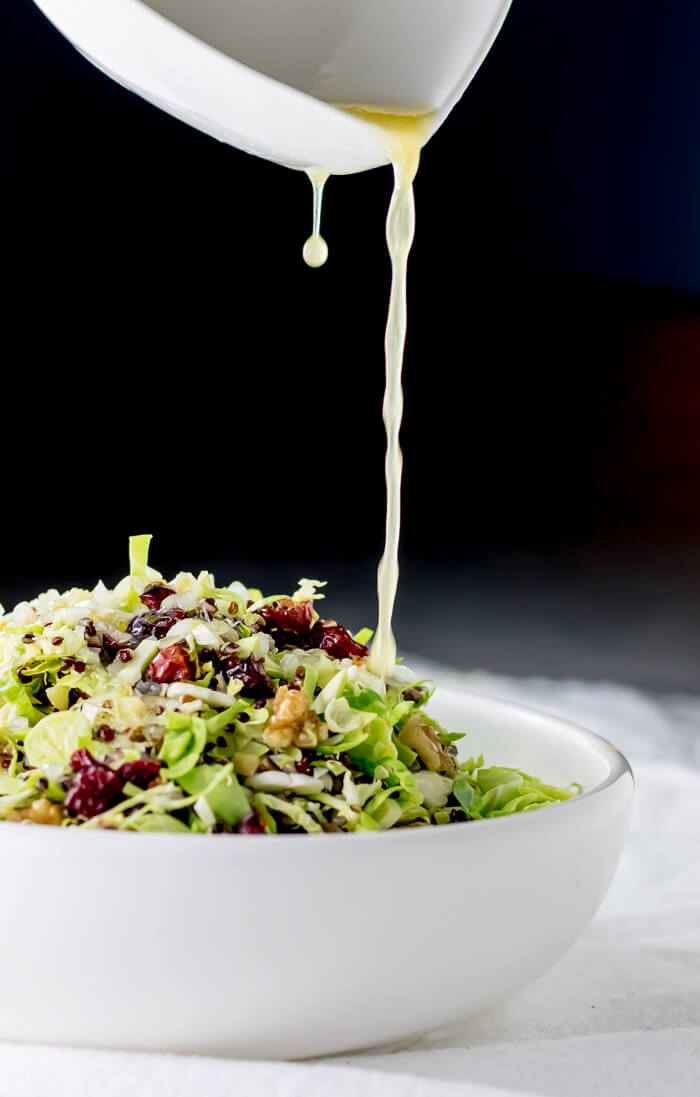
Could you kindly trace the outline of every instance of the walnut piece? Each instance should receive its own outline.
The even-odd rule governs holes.
[[[319,720],[318,716],[310,710],[309,699],[306,693],[299,689],[294,690],[283,684],[277,689],[273,703],[272,715],[263,733],[263,738],[267,745],[274,749],[285,749],[293,745],[300,748],[316,746],[318,742],[327,738],[327,729]]]
[[[451,776],[455,774],[456,768],[454,758],[445,748],[433,728],[423,722],[418,714],[410,717],[399,734],[399,740],[405,745],[417,753],[427,768],[434,772],[444,772]]]
[[[61,825],[63,814],[61,807],[46,798],[40,798],[32,803],[30,807],[9,813],[7,820],[17,822],[27,822],[45,825]]]

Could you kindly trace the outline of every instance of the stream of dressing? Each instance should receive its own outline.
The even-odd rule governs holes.
[[[386,494],[386,520],[385,545],[377,576],[378,606],[378,623],[369,654],[368,669],[383,679],[391,673],[396,663],[396,645],[392,628],[392,619],[399,578],[398,550],[400,533],[402,456],[399,437],[403,408],[402,371],[407,320],[407,265],[415,227],[413,183],[418,168],[421,149],[429,134],[430,112],[400,115],[357,106],[343,106],[348,112],[382,129],[394,169],[394,188],[387,215],[386,236],[392,271],[391,288],[385,338],[385,362],[386,384],[383,405],[383,416],[387,439],[385,462]],[[320,234],[321,196],[328,173],[317,170],[308,172],[314,191],[314,216],[313,233],[304,246],[304,259],[312,266],[322,265],[327,256],[327,248]],[[308,262],[307,248],[311,259],[323,256],[320,262]]]
[[[328,249],[327,244],[320,232],[323,192],[325,184],[329,176],[329,172],[319,169],[309,169],[306,173],[312,185],[313,194],[312,233],[305,242],[303,248],[303,258],[306,264],[313,268],[317,268],[325,264],[328,256]]]

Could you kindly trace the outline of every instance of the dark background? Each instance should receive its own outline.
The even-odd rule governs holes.
[[[700,9],[694,0],[661,7],[650,0],[516,0],[503,30],[465,97],[426,149],[417,185],[418,231],[411,266],[406,385],[403,576],[396,628],[402,648],[462,665],[512,672],[616,678],[658,689],[696,689],[700,681]],[[113,580],[125,570],[128,532],[154,531],[154,563],[162,569],[215,567],[221,581],[236,576],[269,589],[291,589],[299,574],[326,575],[334,584],[327,611],[355,626],[373,622],[374,569],[383,537],[382,341],[389,282],[382,227],[392,180],[388,169],[329,181],[323,227],[332,253],[323,271],[306,270],[299,251],[310,227],[311,197],[307,178],[218,144],[142,102],[97,72],[65,42],[28,0],[6,0],[0,13],[0,182],[3,217],[3,564],[0,595],[7,605],[46,586]]]

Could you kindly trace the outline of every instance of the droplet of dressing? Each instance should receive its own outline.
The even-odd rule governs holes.
[[[312,233],[303,246],[303,258],[308,267],[317,268],[323,266],[328,259],[328,245],[320,233],[321,216],[323,192],[329,173],[316,169],[310,169],[306,172],[312,184],[313,194],[313,222]]]
[[[306,241],[303,247],[303,258],[305,262],[309,267],[316,268],[321,267],[327,261],[328,253],[328,247],[324,238],[319,235],[312,235]]]

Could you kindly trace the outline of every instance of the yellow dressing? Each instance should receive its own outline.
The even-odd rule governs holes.
[[[426,110],[406,113],[389,112],[366,106],[335,104],[341,109],[381,130],[394,171],[394,187],[386,221],[386,238],[391,261],[392,277],[385,340],[385,389],[383,415],[387,438],[385,463],[386,507],[385,548],[377,571],[378,621],[368,660],[368,668],[383,679],[390,674],[396,664],[396,645],[392,629],[392,619],[399,577],[398,550],[400,533],[402,456],[399,437],[403,411],[402,370],[407,320],[407,265],[415,227],[413,183],[418,169],[421,149],[430,135],[432,112]],[[313,230],[303,247],[303,257],[308,266],[317,267],[325,263],[328,253],[326,242],[320,234],[320,226],[323,189],[330,173],[319,168],[307,170],[313,189]]]
[[[385,337],[385,361],[386,383],[383,405],[383,416],[387,438],[385,465],[386,491],[386,524],[384,552],[379,565],[377,579],[378,601],[378,622],[368,660],[368,668],[383,679],[392,672],[396,661],[396,645],[392,628],[392,619],[399,577],[398,551],[401,514],[401,491],[402,457],[399,437],[403,409],[402,370],[407,320],[407,264],[415,227],[413,181],[418,169],[421,149],[429,135],[431,116],[429,112],[410,114],[387,113],[362,107],[344,107],[355,116],[382,128],[394,170],[394,188],[387,215],[386,236],[392,270],[391,289]]]
[[[328,256],[328,248],[326,242],[320,233],[323,191],[329,173],[320,169],[309,169],[306,173],[310,180],[313,188],[313,200],[312,233],[304,243],[302,255],[306,264],[313,268],[317,268],[325,264]]]

